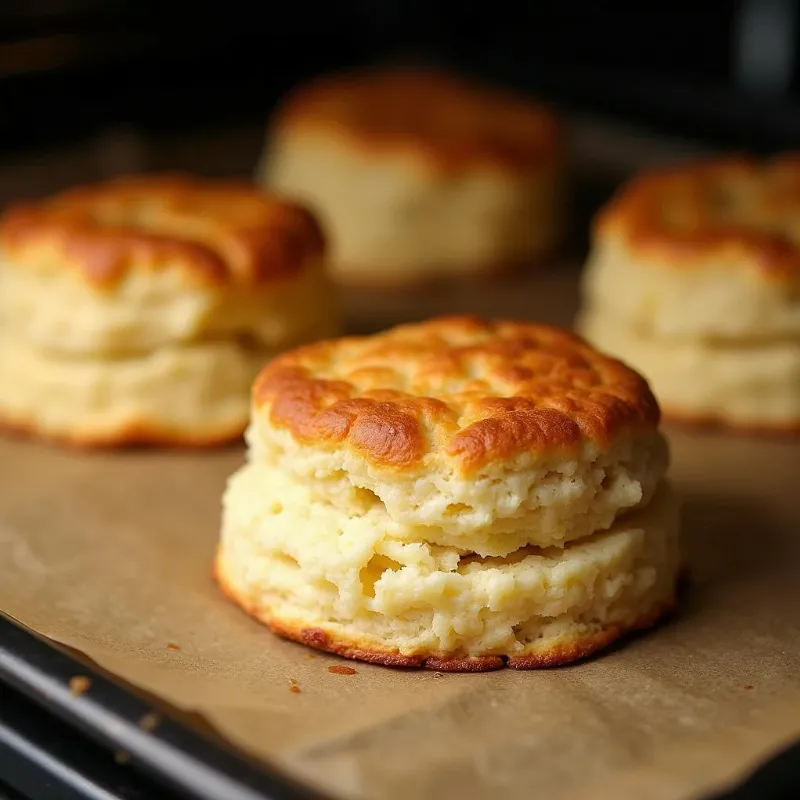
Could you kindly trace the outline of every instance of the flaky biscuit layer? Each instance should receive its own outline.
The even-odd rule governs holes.
[[[0,318],[5,328],[31,344],[66,357],[115,357],[142,354],[160,347],[180,343],[226,339],[277,352],[338,331],[339,309],[320,261],[310,263],[289,280],[250,289],[223,287],[208,292],[204,287],[186,285],[179,272],[135,273],[112,288],[99,292],[87,290],[85,283],[70,270],[44,268],[40,270],[15,269],[0,261]]]
[[[276,469],[252,463],[233,476],[226,494],[222,536],[215,571],[225,591],[247,611],[283,635],[345,656],[394,665],[467,670],[496,668],[504,663],[522,668],[563,663],[589,654],[627,631],[654,621],[673,604],[679,563],[677,505],[664,487],[647,508],[618,521],[612,529],[558,549],[524,548],[504,558],[483,558],[408,537],[387,518],[380,525],[372,518],[344,513],[314,497],[310,489]]]
[[[585,311],[579,322],[580,330],[597,346],[625,360],[649,378],[666,416],[682,420],[724,424],[743,429],[800,432],[800,339],[775,339],[760,341],[705,342],[701,340],[672,340],[648,336],[601,312]]]
[[[14,340],[5,331],[0,337],[0,425],[62,442],[88,446],[136,444],[215,444],[240,437],[249,417],[248,389],[254,376],[274,352],[248,349],[227,341],[165,346],[149,353],[123,358],[65,358]]]

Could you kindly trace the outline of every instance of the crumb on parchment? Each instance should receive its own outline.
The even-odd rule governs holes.
[[[84,694],[91,686],[91,681],[87,676],[81,675],[74,675],[69,682],[69,688],[72,695],[78,697]]]
[[[160,721],[160,717],[154,712],[148,712],[141,717],[139,721],[139,726],[146,731],[153,731],[158,725]]]
[[[357,674],[357,670],[351,667],[342,665],[334,665],[328,667],[328,672],[331,673],[341,675],[352,675]]]

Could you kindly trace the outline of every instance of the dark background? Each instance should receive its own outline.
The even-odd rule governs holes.
[[[81,139],[120,126],[151,133],[193,131],[260,123],[281,92],[303,78],[320,71],[400,56],[449,64],[535,93],[570,109],[587,111],[728,147],[764,151],[794,147],[800,140],[800,64],[798,60],[797,3],[792,0],[706,1],[661,3],[560,1],[446,3],[415,0],[344,0],[340,3],[244,0],[0,0],[0,158]]]

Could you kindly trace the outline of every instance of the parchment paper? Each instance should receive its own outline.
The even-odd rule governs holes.
[[[673,447],[675,481],[685,495],[685,543],[694,575],[674,619],[594,660],[550,671],[454,675],[399,671],[338,660],[277,639],[218,595],[209,570],[218,530],[220,496],[227,475],[242,461],[241,449],[203,453],[76,453],[18,440],[0,439],[0,608],[37,631],[82,652],[121,677],[183,709],[201,713],[229,741],[336,795],[348,797],[528,798],[689,797],[739,777],[800,729],[800,443],[668,429]],[[495,291],[448,296],[448,308],[568,322],[574,303],[574,276],[549,274]],[[367,329],[387,315],[423,316],[436,310],[433,298],[375,304],[352,295],[347,306]],[[329,665],[354,665],[356,675],[330,674]]]

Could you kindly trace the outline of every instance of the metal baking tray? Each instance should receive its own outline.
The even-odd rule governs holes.
[[[45,640],[0,613],[0,778],[28,798],[64,798],[68,800],[130,800],[181,797],[199,800],[294,800],[323,797],[267,766],[256,764],[203,732],[184,715],[140,694],[91,663]],[[87,678],[85,691],[76,692],[73,678],[77,675]],[[159,722],[154,728],[141,723],[155,713]]]
[[[324,800],[321,794],[266,765],[252,762],[200,730],[196,721],[154,699],[146,697],[89,662],[44,639],[0,613],[0,778],[26,798],[63,798],[67,800],[159,800],[172,798],[199,800]],[[767,761],[738,786],[705,800],[781,800],[800,797],[800,741]],[[88,688],[78,694],[70,682],[77,675],[88,677]],[[141,720],[156,712],[160,723],[150,730]]]

